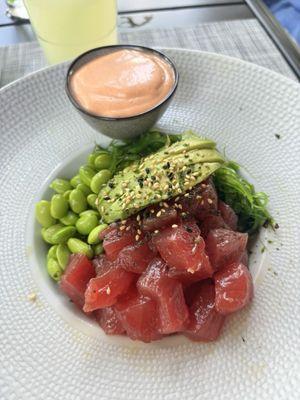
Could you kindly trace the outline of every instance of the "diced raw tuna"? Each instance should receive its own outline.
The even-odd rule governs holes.
[[[90,280],[90,281],[85,292],[85,303],[83,309],[86,312],[93,311],[100,308],[104,308],[115,304],[118,296],[125,293],[133,280],[134,280],[135,275],[118,267],[112,262],[103,262],[103,263],[97,272],[97,277]]]
[[[218,203],[218,208],[221,213],[221,215],[223,218],[225,222],[229,227],[231,229],[235,231],[237,230],[237,226],[238,218],[237,216],[231,207],[222,201],[220,199]]]
[[[104,239],[103,243],[103,247],[106,255],[109,261],[113,261],[117,259],[118,255],[123,248],[127,246],[132,245],[136,242],[135,239],[135,235],[136,235],[134,227],[127,225],[131,227],[128,231],[126,229],[120,230],[120,228],[116,228],[108,232]]]
[[[155,253],[151,250],[146,242],[141,241],[133,245],[127,246],[120,252],[116,261],[115,260],[116,265],[117,265],[128,271],[140,274],[146,269],[151,260],[155,257]]]
[[[219,228],[221,229],[215,229],[210,231],[207,237],[206,242],[206,250],[209,257],[212,265],[215,270],[218,270],[236,261],[239,261],[246,248],[248,238],[247,234],[235,232],[230,230]]]
[[[69,262],[63,275],[60,282],[60,289],[78,306],[82,308],[84,304],[84,295],[87,285],[91,278],[95,277],[95,271],[94,267],[89,259],[85,255],[81,254],[76,254],[70,256]]]
[[[199,224],[200,228],[202,237],[206,238],[208,234],[212,229],[216,229],[221,228],[230,229],[228,225],[225,222],[221,215],[209,215]]]
[[[190,318],[188,326],[184,334],[185,336],[194,341],[203,341],[205,342],[217,340],[225,320],[225,317],[217,312],[215,308],[215,291],[214,284],[210,281],[204,281],[194,287],[198,290],[193,295],[193,296],[190,308]]]
[[[100,240],[103,240],[105,237],[106,236],[111,232],[115,230],[117,230],[118,226],[117,223],[114,223],[110,224],[107,228],[100,232],[99,237]]]
[[[105,308],[94,311],[94,315],[96,320],[107,335],[119,335],[124,333],[125,331],[119,318],[114,308],[112,307],[107,307]]]
[[[178,214],[176,210],[172,207],[167,207],[169,208],[163,207],[154,206],[147,209],[144,214],[145,215],[143,219],[142,228],[144,231],[151,232],[155,230],[159,230],[166,227],[176,223],[178,220]],[[151,210],[155,211],[152,213],[149,211]],[[159,216],[156,215],[159,213]]]
[[[164,334],[172,333],[183,330],[188,317],[188,310],[186,306],[181,283],[174,279],[168,276],[168,268],[164,261],[156,257],[149,265],[146,271],[142,274],[137,283],[137,287],[140,293],[151,298],[157,302],[158,306],[160,321],[160,326],[159,331]]]
[[[249,259],[248,253],[247,250],[245,250],[242,255],[242,256],[240,260],[241,263],[248,267]]]
[[[130,291],[126,295],[122,296],[114,306],[119,319],[125,329],[128,336],[134,340],[140,340],[144,342],[148,342],[159,339],[163,336],[158,331],[158,319],[157,306],[155,301],[138,293],[135,287],[132,287]]]
[[[204,251],[205,243],[200,234],[200,231],[196,223],[188,221],[180,223],[177,227],[171,227],[167,228],[155,235],[154,235],[152,240],[160,255],[168,265],[170,268],[174,268],[178,270],[185,270],[191,272],[198,271],[205,267],[205,253]]]
[[[168,275],[171,277],[175,278],[182,283],[183,287],[189,286],[193,283],[212,277],[214,271],[209,260],[209,257],[205,254],[204,253],[202,262],[201,267],[198,271],[194,272],[193,273],[186,270],[180,270],[173,268],[169,269]]]
[[[216,299],[216,310],[223,315],[229,314],[239,310],[246,306],[251,300],[253,296],[253,284],[251,274],[246,266],[239,262],[231,264],[219,271],[214,275]]]
[[[196,186],[189,192],[189,196],[182,196],[180,200],[176,203],[180,203],[182,206],[184,211],[194,216],[198,221],[202,221],[207,215],[215,214],[217,210],[218,200],[217,194],[214,186],[212,180],[209,179],[204,182]]]

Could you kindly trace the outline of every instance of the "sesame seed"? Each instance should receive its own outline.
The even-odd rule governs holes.
[[[203,188],[206,188],[208,186],[205,184],[201,184],[202,189]]]
[[[141,234],[142,233],[140,229],[137,229],[137,232],[140,236]]]
[[[165,209],[161,209],[161,212],[164,213],[167,211]]]
[[[156,216],[159,217],[161,216],[162,212],[160,211],[158,212],[157,212]]]
[[[202,199],[202,196],[198,195],[197,194],[196,199]]]
[[[27,297],[29,301],[35,302],[37,298],[37,297],[36,293],[30,293]]]
[[[185,197],[189,197],[189,193],[187,193],[183,196]]]
[[[141,220],[141,216],[139,215],[137,215],[136,220],[139,221]]]
[[[123,225],[118,229],[121,231],[125,229],[126,227],[127,226]]]
[[[154,232],[155,234],[159,233],[159,230],[155,230]]]
[[[173,224],[172,227],[173,228],[177,228],[179,226],[177,224]]]
[[[183,208],[181,204],[178,204],[178,208],[181,209]]]
[[[165,190],[167,190],[169,187],[167,183],[163,188]]]
[[[207,202],[210,204],[214,203],[213,202],[213,200],[209,198],[208,197]]]
[[[164,202],[163,201],[163,205],[165,208],[169,208],[169,207],[168,203]]]
[[[108,286],[106,290],[107,295],[110,295],[111,291],[110,287]]]
[[[155,212],[153,208],[152,210],[151,208],[150,213],[154,213]]]
[[[138,241],[140,237],[139,235],[136,235],[135,238],[136,241]]]
[[[129,231],[130,230],[130,226],[127,226],[126,229],[126,231]]]
[[[186,270],[188,271],[188,272],[192,274],[193,274],[196,272],[192,269],[190,268]]]

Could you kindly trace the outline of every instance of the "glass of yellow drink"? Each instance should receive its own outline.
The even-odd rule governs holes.
[[[31,22],[49,63],[53,64],[74,58],[80,54],[92,48],[113,44],[117,44],[117,31],[116,27],[117,11],[116,0],[24,0],[25,5],[29,14]]]

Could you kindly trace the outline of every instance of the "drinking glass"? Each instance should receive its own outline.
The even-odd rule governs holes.
[[[74,58],[80,54],[92,48],[113,44],[117,44],[117,31],[116,27],[117,13],[117,9],[116,0],[24,0],[32,25],[49,63],[53,64]]]

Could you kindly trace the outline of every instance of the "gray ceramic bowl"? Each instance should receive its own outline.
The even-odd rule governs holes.
[[[66,83],[66,92],[71,102],[88,124],[98,131],[110,137],[117,139],[124,139],[137,136],[145,132],[151,128],[163,114],[166,110],[177,88],[179,76],[176,68],[173,62],[166,56],[162,53],[156,50],[142,46],[128,45],[116,45],[112,46],[100,47],[88,51],[76,58],[71,64],[67,72]],[[175,77],[173,86],[168,95],[164,100],[148,111],[128,117],[105,117],[91,113],[84,109],[75,99],[70,88],[70,76],[83,65],[96,57],[110,53],[120,49],[133,49],[145,52],[150,52],[162,58],[171,65]]]

